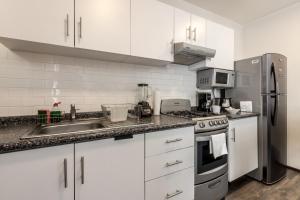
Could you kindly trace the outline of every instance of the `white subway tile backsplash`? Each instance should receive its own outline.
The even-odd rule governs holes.
[[[122,103],[137,103],[137,84],[142,82],[150,85],[153,90],[158,89],[162,91],[162,98],[190,98],[194,106],[195,102],[196,73],[188,70],[188,67],[172,64],[162,67],[120,63],[78,58],[21,52],[15,52],[9,50],[0,44],[0,116],[30,115],[36,114],[38,109],[51,109],[54,102],[58,101],[62,102],[61,109],[69,113],[70,103],[75,103],[77,108],[82,112],[97,111],[101,110],[101,104]]]

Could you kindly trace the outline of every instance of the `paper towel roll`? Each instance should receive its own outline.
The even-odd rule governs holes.
[[[155,90],[154,93],[154,103],[153,101],[154,107],[154,115],[160,115],[161,99],[160,91],[159,90]]]

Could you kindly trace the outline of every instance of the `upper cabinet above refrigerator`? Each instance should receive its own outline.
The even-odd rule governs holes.
[[[175,25],[174,41],[175,43],[180,42],[184,42],[192,44],[201,46],[205,46],[205,41],[206,35],[205,37],[206,29],[206,21],[205,19],[191,14],[185,11],[175,8]]]
[[[211,21],[207,20],[206,25],[206,46],[209,48],[216,49],[216,53],[215,57],[211,59],[211,61],[206,63],[207,67],[212,67],[225,69],[232,70],[234,69],[234,30],[232,29]]]

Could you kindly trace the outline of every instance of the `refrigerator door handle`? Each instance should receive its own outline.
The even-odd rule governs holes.
[[[274,106],[271,113],[271,122],[274,127],[275,125],[276,120],[275,120],[277,115],[277,111],[278,101],[278,96],[276,95],[272,96],[271,95],[271,99],[275,99],[275,103],[273,104]]]
[[[271,68],[271,77],[273,77],[274,85],[274,90],[269,91],[272,93],[277,93],[277,91],[278,87],[277,89],[278,84],[276,79],[276,75],[274,63],[272,63]]]

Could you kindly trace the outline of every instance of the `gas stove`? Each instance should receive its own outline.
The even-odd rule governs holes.
[[[226,116],[227,115],[216,115],[212,113],[204,112],[191,111],[191,107],[190,100],[184,99],[169,99],[165,100],[162,100],[161,107],[161,113],[170,116],[179,117],[183,118],[190,119],[197,122],[195,126],[195,133],[211,131],[227,128],[228,126],[228,120]]]

